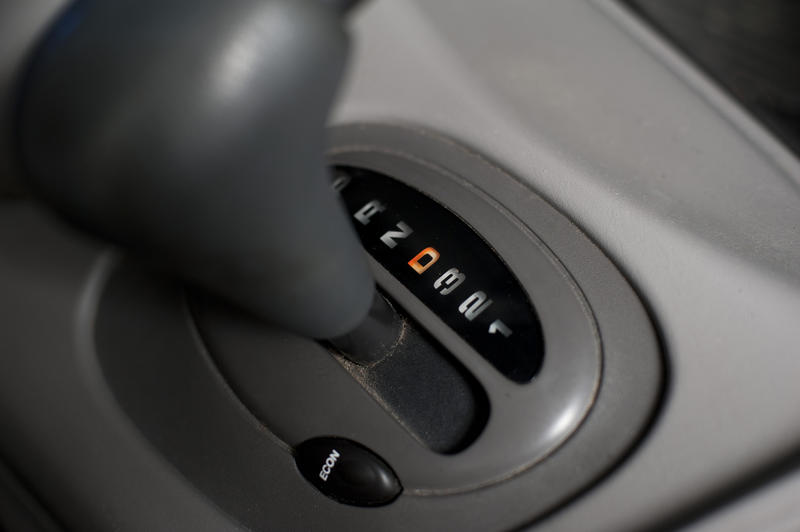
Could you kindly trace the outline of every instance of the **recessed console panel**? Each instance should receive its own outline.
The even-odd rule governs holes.
[[[462,530],[506,529],[528,523],[589,487],[632,450],[654,413],[662,385],[662,363],[654,328],[636,293],[609,259],[573,224],[529,188],[480,155],[437,133],[402,125],[358,124],[331,129],[330,160],[335,188],[362,241],[380,290],[403,318],[405,330],[391,354],[369,367],[351,363],[328,345],[272,329],[216,301],[190,291],[188,299],[174,286],[156,281],[130,264],[113,269],[97,313],[97,352],[111,389],[141,431],[182,474],[224,511],[252,529],[315,527],[436,530],[442,522]],[[279,503],[275,486],[297,503]],[[224,427],[224,433],[206,431],[203,426]]]

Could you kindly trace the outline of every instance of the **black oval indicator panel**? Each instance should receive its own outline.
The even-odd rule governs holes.
[[[318,437],[303,442],[295,450],[295,460],[298,468],[303,476],[324,494],[342,503],[359,506],[375,506],[387,504],[395,499],[401,492],[402,488],[395,474],[383,460],[367,448],[348,439],[336,437]]]
[[[542,364],[544,346],[540,322],[532,304],[516,278],[487,242],[459,217],[423,193],[382,174],[364,169],[340,166],[336,168],[334,188],[340,192],[364,246],[374,259],[390,272],[423,303],[507,378],[518,383],[527,383],[535,376]]]

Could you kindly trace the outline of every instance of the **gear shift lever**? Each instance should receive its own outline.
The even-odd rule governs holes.
[[[312,338],[330,338],[348,334],[361,324],[373,302],[374,286],[360,244],[331,188],[323,156],[325,120],[345,62],[347,39],[341,27],[341,10],[351,3],[301,0],[155,0],[78,1],[62,16],[36,52],[23,83],[17,115],[18,143],[28,181],[41,197],[72,222],[164,266],[271,323]]]

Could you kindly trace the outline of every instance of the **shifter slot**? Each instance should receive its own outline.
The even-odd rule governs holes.
[[[403,321],[400,337],[388,354],[376,363],[368,366],[356,364],[336,353],[337,360],[387,412],[399,422],[415,439],[435,452],[446,454],[456,453],[464,449],[477,438],[485,425],[489,415],[489,403],[484,390],[471,374],[447,351],[394,305]]]

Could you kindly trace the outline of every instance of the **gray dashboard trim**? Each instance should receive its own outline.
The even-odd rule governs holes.
[[[700,93],[688,76],[703,79],[691,66],[669,66],[651,50],[658,37],[635,19],[624,23],[591,2],[482,2],[474,0],[430,0],[419,2],[386,0],[365,5],[354,20],[356,53],[348,82],[333,123],[360,121],[409,122],[441,132],[475,148],[500,163],[570,217],[608,253],[644,297],[661,327],[672,376],[663,413],[637,452],[600,485],[539,525],[542,530],[626,530],[652,527],[716,497],[730,485],[748,481],[800,447],[800,424],[797,419],[800,330],[800,205],[794,160],[759,125],[732,115],[748,116],[707,80]]]

